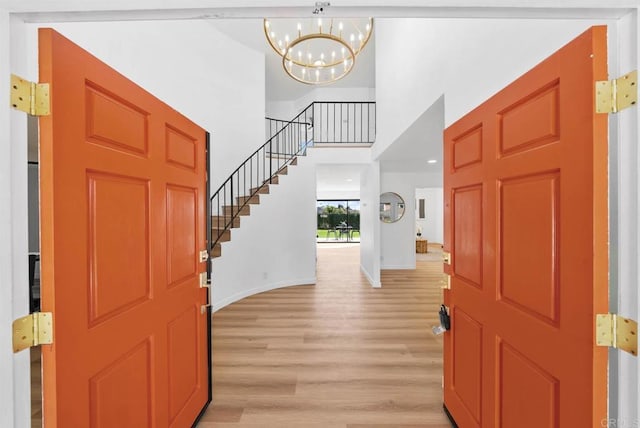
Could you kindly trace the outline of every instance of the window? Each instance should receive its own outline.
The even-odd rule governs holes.
[[[317,242],[321,243],[328,242],[360,242],[360,200],[317,200]]]

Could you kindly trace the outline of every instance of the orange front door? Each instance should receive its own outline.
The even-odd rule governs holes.
[[[51,116],[40,118],[42,308],[53,313],[54,344],[42,348],[43,363],[44,427],[190,427],[208,401],[207,312],[200,309],[207,301],[206,290],[199,287],[199,273],[207,270],[198,253],[205,248],[205,131],[94,57],[51,29],[39,30],[40,81],[51,84]]]
[[[607,349],[594,347],[595,314],[608,312],[607,116],[595,113],[594,81],[607,79],[606,27],[593,27],[445,130],[445,250],[452,252],[452,264],[444,268],[452,275],[451,290],[444,293],[452,317],[451,330],[446,334],[444,346],[445,406],[461,428],[570,428],[600,427],[607,414]]]

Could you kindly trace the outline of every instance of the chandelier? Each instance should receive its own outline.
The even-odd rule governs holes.
[[[298,82],[314,85],[330,84],[346,76],[354,67],[356,58],[370,39],[373,28],[373,18],[331,18],[316,17],[307,19],[264,19],[264,30],[266,38],[272,48],[282,59],[282,65],[285,72]]]

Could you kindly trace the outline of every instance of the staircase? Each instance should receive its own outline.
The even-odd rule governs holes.
[[[252,205],[257,205],[270,191],[271,186],[278,185],[280,176],[288,174],[290,168],[297,165],[299,156],[306,156],[307,148],[320,143],[337,144],[349,143],[369,146],[375,138],[375,102],[313,102],[292,120],[286,121],[266,118],[270,138],[244,161],[214,193],[210,201],[210,227],[209,252],[212,259],[222,256],[222,243],[231,241],[231,230],[240,227],[242,217],[250,215]]]

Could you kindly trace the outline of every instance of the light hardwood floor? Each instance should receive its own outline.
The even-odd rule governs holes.
[[[318,245],[318,281],[316,285],[285,288],[252,296],[218,311],[213,318],[213,358],[214,394],[213,402],[198,427],[301,427],[346,428],[381,427],[443,428],[451,426],[442,410],[442,339],[432,336],[430,327],[438,323],[437,312],[441,301],[440,278],[443,264],[436,262],[419,262],[416,271],[383,271],[381,289],[372,289],[359,270],[359,246],[329,247]]]
[[[442,263],[418,260],[416,271],[382,271],[382,289],[372,289],[359,270],[359,246],[319,246],[318,250],[318,281],[316,285],[285,288],[252,296],[218,311],[213,318],[213,352],[214,400],[199,424],[198,428],[251,427],[383,428],[390,427],[421,428],[450,428],[442,409],[442,339],[432,335],[430,327],[438,323],[437,313],[441,299],[439,285]],[[41,427],[39,359],[37,351],[32,359],[32,369],[37,375],[32,379],[33,427]]]

